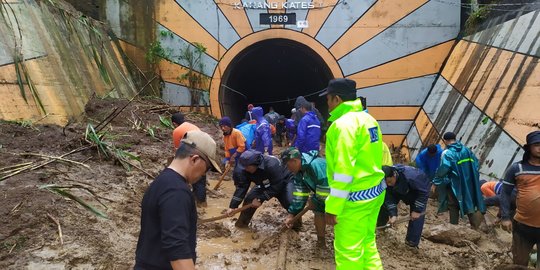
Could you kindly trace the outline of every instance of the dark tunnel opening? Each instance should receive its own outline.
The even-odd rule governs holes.
[[[236,125],[243,118],[249,103],[263,107],[265,114],[271,105],[277,113],[289,118],[296,98],[301,95],[305,96],[308,101],[315,102],[315,106],[323,115],[327,115],[326,98],[314,93],[324,89],[333,77],[329,68],[322,58],[314,51],[306,45],[294,41],[283,39],[271,39],[256,43],[245,49],[236,56],[224,73],[220,95],[220,104],[223,116],[229,116]]]

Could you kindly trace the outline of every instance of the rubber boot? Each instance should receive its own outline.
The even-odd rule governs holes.
[[[255,212],[255,210],[254,208],[250,208],[241,212],[241,213],[238,219],[235,224],[236,227],[241,228],[247,228]]]

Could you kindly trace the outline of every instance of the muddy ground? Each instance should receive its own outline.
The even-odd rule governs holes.
[[[66,156],[70,160],[86,164],[89,168],[70,162],[57,161],[37,169],[21,173],[0,182],[0,269],[130,269],[133,265],[135,248],[139,230],[140,202],[147,186],[152,180],[148,174],[157,175],[166,165],[166,160],[172,155],[171,130],[160,125],[159,116],[168,117],[174,109],[155,101],[141,100],[132,103],[104,129],[108,134],[105,140],[121,149],[138,156],[140,161],[130,161],[140,168],[127,170],[115,161],[105,158],[95,147]],[[316,249],[312,213],[304,215],[303,228],[298,232],[289,231],[277,233],[286,214],[276,201],[269,201],[258,210],[249,229],[239,230],[234,227],[234,218],[199,225],[197,269],[333,269],[332,230],[328,227],[327,250]],[[419,250],[407,248],[404,243],[406,223],[378,233],[378,245],[385,269],[493,269],[510,262],[510,234],[492,226],[488,233],[481,233],[479,239],[459,247],[422,240]],[[95,99],[88,105],[84,118],[65,127],[37,125],[27,126],[26,123],[0,122],[0,168],[30,162],[43,162],[43,157],[20,154],[31,153],[57,157],[88,144],[84,139],[87,122],[95,126],[109,115],[113,109],[122,107],[128,101]],[[218,215],[227,207],[234,187],[228,175],[221,190],[209,194],[209,208],[199,209],[200,218],[206,218]],[[77,188],[65,189],[107,214],[108,219],[98,217],[73,200],[68,199],[41,187],[47,183]],[[214,118],[198,114],[188,114],[187,119],[211,134],[222,148],[221,135]],[[436,205],[430,201],[424,232],[448,221],[447,215],[436,215]],[[215,185],[220,175],[209,174],[209,189]],[[55,219],[59,221],[62,235],[60,239]],[[149,135],[148,126],[154,131],[154,136]],[[465,229],[468,225],[463,220],[460,226]],[[495,219],[488,214],[489,225]],[[402,214],[409,212],[402,207]],[[94,195],[81,187],[89,189]]]

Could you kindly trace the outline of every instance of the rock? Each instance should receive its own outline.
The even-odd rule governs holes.
[[[457,247],[462,247],[467,246],[468,242],[477,243],[481,237],[481,233],[466,227],[450,224],[444,224],[435,226],[424,232],[423,236],[427,239],[432,242],[445,244]]]

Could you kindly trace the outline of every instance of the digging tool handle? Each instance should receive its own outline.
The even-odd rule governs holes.
[[[252,207],[253,206],[251,203],[239,208],[238,208],[234,210],[229,214],[225,214],[218,216],[206,219],[200,220],[199,223],[200,224],[209,222],[223,219],[231,216],[235,214],[243,211],[247,209]]]
[[[388,224],[381,226],[376,227],[377,230],[385,229],[391,227],[393,225],[399,224],[407,221],[411,220],[409,216],[408,216],[397,219],[393,224]],[[427,213],[423,212],[420,215],[421,218],[423,216]]]
[[[231,165],[227,164],[227,165],[217,184],[214,186],[213,190],[218,190],[218,189],[223,181],[225,176],[229,171],[231,167]]]

